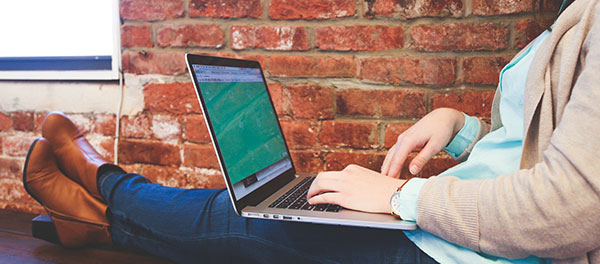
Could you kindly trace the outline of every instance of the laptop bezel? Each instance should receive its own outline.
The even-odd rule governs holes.
[[[240,215],[243,208],[247,206],[255,206],[264,200],[290,182],[295,178],[296,172],[292,158],[275,109],[261,65],[258,61],[246,60],[185,53],[186,64],[193,82],[193,85],[203,113],[205,122],[208,128],[212,143],[214,149],[218,159],[222,174],[228,187],[228,191],[236,213]],[[292,166],[290,169],[277,176],[264,185],[238,200],[233,190],[233,186],[229,178],[224,161],[208,111],[203,97],[196,77],[192,65],[195,64],[200,65],[223,66],[251,68],[256,68],[260,70],[261,75],[272,109],[276,116],[278,128],[282,136],[286,150]]]

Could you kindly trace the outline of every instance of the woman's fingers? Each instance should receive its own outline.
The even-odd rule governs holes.
[[[391,163],[392,159],[393,160],[395,152],[396,149],[398,144],[394,144],[389,150],[383,162],[381,169],[381,173],[385,175],[388,175],[389,170]]]
[[[333,204],[340,205],[346,207],[348,207],[342,202],[343,196],[341,193],[335,192],[325,192],[327,193],[322,193],[318,195],[314,196],[309,199],[308,198],[308,203],[312,205],[317,204]]]
[[[415,175],[421,171],[421,170],[424,166],[431,158],[434,155],[440,150],[436,143],[432,140],[430,140],[425,146],[412,160],[409,165],[409,170],[411,174]]]
[[[393,158],[390,162],[390,168],[387,175],[394,178],[399,178],[402,167],[409,153],[415,148],[416,144],[414,141],[412,142],[409,140],[403,140],[396,143],[397,147]]]
[[[308,199],[321,193],[328,192],[336,192],[340,190],[341,186],[341,181],[339,180],[339,176],[340,172],[334,171],[326,172],[319,173],[311,185],[307,194]]]

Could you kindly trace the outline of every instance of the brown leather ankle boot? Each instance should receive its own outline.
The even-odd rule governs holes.
[[[97,184],[98,170],[103,165],[111,165],[117,167],[108,162],[99,154],[96,151],[85,138],[82,133],[69,118],[59,112],[52,112],[47,115],[42,124],[42,136],[48,140],[52,147],[54,155],[57,159],[60,168],[67,176],[87,189],[90,194],[104,202],[104,199],[99,192]]]
[[[90,195],[84,188],[67,177],[59,170],[49,142],[43,138],[38,138],[32,144],[26,158],[23,174],[23,183],[26,191],[44,207],[49,214],[55,230],[43,234],[53,234],[58,236],[58,240],[64,247],[79,247],[96,244],[108,244],[112,242],[109,230],[109,222],[106,216],[107,205]],[[57,239],[37,236],[34,231],[34,236],[50,241]]]

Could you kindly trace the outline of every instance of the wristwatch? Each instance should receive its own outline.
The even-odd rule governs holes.
[[[391,215],[400,219],[401,219],[399,210],[400,208],[400,197],[401,191],[404,186],[410,179],[408,179],[401,185],[391,197],[390,201],[391,209]]]

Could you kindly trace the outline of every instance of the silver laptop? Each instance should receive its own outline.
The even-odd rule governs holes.
[[[306,222],[378,228],[410,230],[416,229],[416,223],[400,220],[388,214],[377,214],[360,212],[329,204],[311,205],[306,202],[306,194],[315,174],[297,175],[286,143],[259,63],[254,61],[186,54],[186,62],[201,106],[229,193],[234,209],[238,215],[251,218]]]

